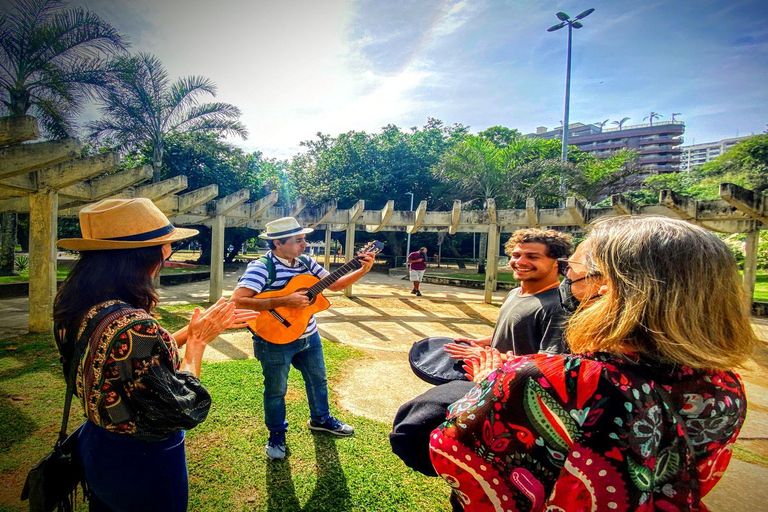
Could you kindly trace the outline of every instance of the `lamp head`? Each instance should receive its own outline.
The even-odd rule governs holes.
[[[562,22],[558,24],[551,27],[546,30],[549,32],[553,32],[562,28],[566,25],[566,22]]]
[[[591,8],[581,13],[574,18],[575,20],[579,20],[584,18],[588,16],[593,12],[596,10],[593,8]]]

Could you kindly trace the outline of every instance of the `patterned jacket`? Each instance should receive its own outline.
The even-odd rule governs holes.
[[[720,479],[730,460],[732,448],[746,415],[746,398],[738,375],[722,371],[695,371],[687,367],[661,364],[633,355],[622,356],[602,353],[586,355],[533,355],[513,359],[449,408],[448,421],[431,433],[430,454],[437,473],[449,483],[466,510],[543,511],[674,511],[707,510],[700,501]]]
[[[79,364],[76,379],[76,394],[81,399],[87,418],[94,423],[112,432],[133,435],[146,440],[162,439],[182,429],[190,429],[206,419],[211,403],[209,393],[192,374],[178,371],[180,360],[176,343],[172,336],[147,312],[118,301],[110,301],[94,306],[84,319],[78,338],[89,321],[102,311],[107,313],[92,333]]]

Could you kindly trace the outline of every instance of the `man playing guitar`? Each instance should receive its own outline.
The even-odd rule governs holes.
[[[355,432],[353,428],[330,415],[328,400],[326,373],[321,341],[313,314],[303,335],[290,342],[278,344],[269,342],[255,333],[253,337],[255,357],[261,362],[264,378],[264,399],[265,423],[270,433],[264,452],[272,459],[284,459],[286,452],[286,435],[287,429],[285,397],[289,372],[291,364],[301,372],[304,380],[310,409],[309,429],[325,431],[338,436],[351,436]],[[277,308],[307,308],[311,302],[306,290],[293,292],[287,295],[258,298],[257,294],[283,289],[293,277],[302,274],[310,274],[321,279],[330,274],[316,262],[303,254],[307,244],[305,236],[314,229],[301,227],[294,217],[285,217],[266,224],[266,232],[258,236],[269,241],[270,251],[262,258],[251,262],[241,277],[231,298],[239,308],[261,311],[273,311]],[[374,253],[359,254],[361,268],[338,279],[326,288],[330,290],[340,291],[356,282],[371,269],[374,262]]]

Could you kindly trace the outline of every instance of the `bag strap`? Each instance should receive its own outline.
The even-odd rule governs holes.
[[[263,291],[264,291],[275,281],[276,277],[276,271],[274,263],[271,258],[265,256],[261,256],[257,261],[261,262],[267,268],[268,274],[267,279],[265,283]]]
[[[78,339],[74,341],[74,347],[72,359],[70,363],[70,370],[66,390],[63,414],[59,436],[56,445],[60,445],[67,437],[67,431],[68,421],[77,373],[77,367],[83,354],[84,349],[88,342],[93,332],[106,316],[112,312],[123,307],[122,303],[116,303],[111,306],[103,308],[92,318],[88,322],[82,334]],[[62,346],[65,337],[71,336],[60,323],[54,326],[54,336],[58,346]]]

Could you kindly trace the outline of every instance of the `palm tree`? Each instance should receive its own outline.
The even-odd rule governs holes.
[[[140,53],[134,56],[119,57],[110,64],[112,80],[99,95],[104,105],[99,108],[104,118],[90,124],[91,134],[95,139],[107,139],[117,144],[119,149],[127,150],[136,149],[148,144],[152,147],[153,182],[160,181],[165,137],[172,132],[236,134],[246,138],[247,130],[238,120],[241,114],[239,108],[227,103],[199,103],[200,96],[209,94],[215,97],[216,87],[212,80],[199,76],[190,76],[179,79],[171,84],[167,73],[159,59],[152,54]]]
[[[0,112],[15,117],[31,114],[37,117],[47,135],[57,138],[72,136],[74,129],[74,119],[82,111],[83,103],[105,79],[103,56],[123,51],[127,45],[115,29],[95,14],[81,8],[65,8],[62,0],[13,0],[0,19]]]
[[[683,114],[681,113],[672,113],[671,116],[671,121],[675,121],[675,117]]]
[[[647,116],[642,120],[649,120],[650,124],[651,127],[653,124],[654,119],[659,119],[664,116],[662,116],[655,112],[651,111],[649,116]]]
[[[632,118],[629,117],[625,117],[618,121],[613,121],[612,124],[614,124],[618,125],[618,129],[621,130],[625,122]]]
[[[107,55],[123,51],[127,45],[115,29],[95,14],[81,8],[66,7],[62,0],[13,0],[0,6],[0,114],[19,117],[29,114],[37,117],[44,135],[53,138],[65,138],[75,132],[75,118],[82,110],[84,102],[105,79],[103,58]],[[1,219],[3,244],[0,253],[0,273],[8,274],[14,271],[14,250],[16,243],[16,214],[3,214]]]
[[[551,142],[541,139],[518,138],[502,148],[483,136],[469,135],[445,154],[435,168],[436,175],[445,183],[450,184],[465,200],[466,204],[482,204],[484,208],[489,198],[494,198],[498,206],[503,207],[511,202],[523,200],[532,194],[532,183],[539,179],[523,169],[525,164],[542,157],[544,146]],[[482,233],[480,239],[480,258],[479,273],[484,272],[484,259],[487,243],[487,233]],[[542,187],[548,191],[552,187]]]
[[[594,123],[595,125],[600,126],[601,130],[609,121],[609,119],[607,119],[601,122]]]

